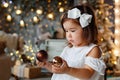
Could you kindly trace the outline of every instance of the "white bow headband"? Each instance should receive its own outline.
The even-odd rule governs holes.
[[[68,18],[76,19],[76,18],[79,18],[79,21],[83,29],[85,27],[88,26],[91,21],[92,18],[92,15],[89,15],[90,14],[84,13],[81,15],[81,11],[79,9],[76,8],[73,8],[72,10],[68,10],[68,16],[67,16]],[[79,17],[80,17],[80,18]]]

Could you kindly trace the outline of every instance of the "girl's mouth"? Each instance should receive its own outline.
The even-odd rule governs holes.
[[[74,42],[74,40],[69,40],[69,42]]]

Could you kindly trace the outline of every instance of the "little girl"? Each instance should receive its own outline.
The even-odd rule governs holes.
[[[95,22],[95,18],[93,10],[90,6],[84,5],[80,5],[74,7],[69,10],[63,15],[61,20],[62,26],[66,34],[66,38],[68,42],[68,46],[66,46],[60,56],[63,60],[63,63],[61,67],[58,67],[53,65],[48,62],[45,63],[47,64],[44,64],[40,62],[38,62],[38,65],[47,69],[54,73],[51,79],[52,80],[104,80],[104,76],[105,70],[106,67],[104,63],[101,59],[102,52],[101,51],[101,50],[97,44],[98,42],[97,37],[98,39],[98,34],[97,27]]]

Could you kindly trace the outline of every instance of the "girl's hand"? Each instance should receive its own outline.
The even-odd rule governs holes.
[[[66,61],[64,60],[63,59],[63,63],[60,67],[52,65],[52,72],[55,73],[60,74],[67,73],[69,70],[70,69]]]
[[[39,62],[37,59],[36,62],[37,66],[42,67],[40,68],[45,68],[46,62]]]

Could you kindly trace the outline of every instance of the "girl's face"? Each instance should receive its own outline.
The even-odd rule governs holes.
[[[66,38],[68,41],[69,42],[74,46],[78,47],[81,46],[85,45],[86,43],[84,42],[86,42],[83,35],[83,30],[80,25],[71,20],[68,20],[63,23],[63,24],[66,34]]]

